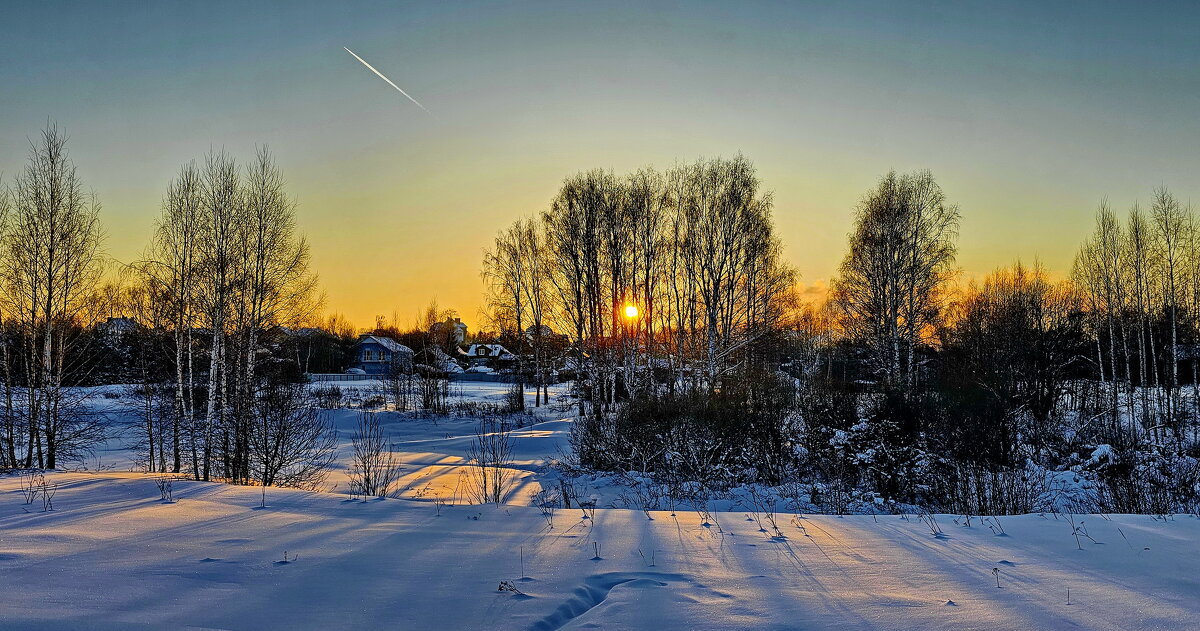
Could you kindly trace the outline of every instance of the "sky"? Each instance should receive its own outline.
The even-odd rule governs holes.
[[[823,287],[837,270],[858,202],[886,171],[930,170],[962,215],[959,262],[965,276],[978,276],[1019,259],[1065,274],[1102,198],[1122,211],[1160,186],[1200,203],[1200,7],[1183,4],[1051,3],[750,2],[312,3],[0,2],[0,172],[7,181],[24,163],[31,139],[50,120],[65,130],[79,173],[103,205],[108,254],[120,263],[137,259],[150,237],[166,185],[184,163],[221,148],[245,162],[265,143],[284,171],[330,310],[366,327],[380,314],[408,324],[432,298],[476,323],[482,299],[480,258],[496,233],[517,218],[544,210],[566,176],[598,166],[620,172],[742,152],[755,163],[765,188],[774,192],[777,230],[808,289]],[[424,106],[424,112],[343,50],[352,49]]]

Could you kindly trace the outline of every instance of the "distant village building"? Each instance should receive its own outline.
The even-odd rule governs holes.
[[[483,367],[499,370],[511,367],[518,357],[499,344],[472,344],[464,349],[459,347],[459,358],[468,363],[472,368]]]
[[[399,372],[407,373],[412,371],[414,354],[413,350],[389,338],[375,335],[365,334],[360,337],[355,350],[355,361],[352,367],[348,372],[354,371],[369,375],[384,375]]]

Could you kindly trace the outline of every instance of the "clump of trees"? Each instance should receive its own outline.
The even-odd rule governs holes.
[[[584,463],[608,468],[633,464],[656,468],[685,457],[669,443],[668,433],[688,433],[728,464],[744,464],[754,457],[738,455],[760,435],[756,422],[769,418],[777,435],[787,413],[768,412],[760,419],[714,411],[733,402],[727,393],[738,391],[753,408],[772,398],[772,384],[757,377],[779,362],[772,342],[791,306],[795,271],[783,261],[771,218],[772,196],[762,191],[751,161],[741,156],[680,165],[662,173],[648,168],[623,176],[596,169],[567,178],[545,213],[519,221],[499,235],[483,261],[494,319],[521,352],[531,347],[536,385],[545,383],[548,353],[543,352],[545,327],[565,333],[572,342],[563,365],[576,372],[580,407],[573,443]],[[677,420],[651,426],[641,424],[668,407]],[[688,447],[688,457],[707,458]]]
[[[806,426],[817,435],[830,435],[826,446],[817,444],[815,455],[839,463],[835,468],[844,483],[867,482],[874,491],[890,499],[909,498],[915,484],[926,475],[929,462],[924,438],[934,432],[939,416],[931,388],[930,356],[938,325],[944,321],[953,276],[959,211],[947,199],[928,171],[904,175],[887,173],[859,204],[847,251],[833,285],[828,305],[837,335],[835,343],[817,352],[834,353],[850,370],[839,375],[811,370],[803,376],[821,390],[846,392],[846,401],[832,407],[828,423],[819,408],[805,418]]]
[[[847,251],[833,286],[831,299],[845,337],[866,350],[866,368],[887,388],[907,393],[920,385],[919,350],[928,347],[945,312],[949,285],[953,277],[959,214],[956,206],[946,203],[945,196],[928,171],[907,175],[887,174],[860,204]]]
[[[307,395],[295,386],[301,369],[340,335],[305,326],[319,301],[307,244],[295,226],[295,204],[287,194],[283,176],[266,147],[244,168],[223,151],[209,154],[201,165],[189,162],[168,185],[153,240],[143,260],[114,269],[104,257],[98,201],[87,192],[66,150],[66,135],[51,124],[31,146],[27,166],[0,190],[0,361],[4,378],[0,466],[51,468],[82,459],[110,425],[82,387],[98,383],[125,383],[124,404],[131,412],[146,470],[191,474],[198,479],[222,479],[237,483],[310,485],[318,481],[331,453],[331,431],[317,418]]]
[[[1092,379],[1086,396],[1089,424],[1079,423],[1079,443],[1104,445],[1086,462],[1108,483],[1101,489],[1107,501],[1118,510],[1142,512],[1170,512],[1185,502],[1196,503],[1196,484],[1200,482],[1200,433],[1200,229],[1193,210],[1164,188],[1155,189],[1148,213],[1135,203],[1123,222],[1105,202],[1098,207],[1094,231],[1077,253],[1072,276],[1084,302],[1086,314],[1083,324],[1090,347],[1086,353]]]
[[[1069,281],[1052,281],[1040,266],[1027,267],[1019,263],[997,271],[966,290],[939,334],[941,343],[938,391],[955,416],[939,429],[939,441],[957,459],[1007,466],[1021,466],[1028,457],[1040,460],[1068,449],[1061,429],[1066,411],[1061,404],[1083,374],[1082,354],[1086,348],[1081,297]]]
[[[262,147],[248,165],[241,167],[225,152],[210,153],[201,164],[187,163],[167,187],[154,238],[145,258],[134,265],[136,283],[154,297],[144,317],[166,336],[168,375],[154,375],[169,384],[174,399],[168,413],[159,416],[158,434],[169,436],[170,469],[177,473],[187,467],[196,479],[224,479],[235,483],[308,484],[316,476],[298,461],[314,465],[323,462],[327,430],[312,417],[311,402],[288,391],[285,383],[296,380],[294,363],[283,361],[277,347],[311,313],[316,302],[316,276],[309,270],[309,247],[295,226],[295,204],[286,192],[285,181],[270,152]]]
[[[805,461],[799,468],[898,500],[921,501],[961,512],[1026,512],[1060,501],[1105,511],[1168,512],[1196,505],[1200,470],[1195,415],[1200,403],[1195,376],[1200,267],[1200,237],[1192,212],[1162,188],[1154,194],[1149,218],[1135,205],[1123,227],[1106,203],[1098,209],[1095,233],[1081,247],[1070,279],[1055,280],[1039,265],[1013,264],[965,286],[954,282],[953,244],[958,217],[926,172],[908,176],[889,175],[863,200],[846,259],[828,302],[832,318],[808,318],[797,374],[802,379]]]
[[[30,146],[27,164],[8,186],[0,189],[0,354],[4,376],[3,407],[4,427],[0,442],[0,464],[10,467],[52,468],[79,457],[102,436],[103,424],[80,402],[81,394],[71,387],[85,380],[91,367],[86,361],[89,338],[84,331],[94,316],[92,295],[104,268],[98,200],[84,190],[83,182],[66,150],[66,135],[51,125]]]

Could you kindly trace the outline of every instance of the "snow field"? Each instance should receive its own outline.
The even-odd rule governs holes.
[[[175,480],[175,503],[162,502],[152,476],[125,472],[55,472],[46,477],[58,486],[52,513],[22,502],[20,475],[0,477],[0,629],[518,629],[547,631],[555,629],[1200,629],[1200,520],[1193,516],[1077,516],[1033,515],[1000,518],[1003,535],[979,521],[936,515],[941,537],[914,515],[777,515],[780,534],[765,531],[742,510],[713,513],[707,525],[695,511],[643,511],[601,507],[591,511],[556,509],[550,519],[528,496],[554,477],[543,464],[565,446],[570,421],[547,419],[514,432],[516,487],[507,505],[465,506],[461,492],[464,453],[477,418],[416,419],[391,416],[386,422],[404,462],[401,499],[352,499],[344,494],[268,488],[264,508],[261,488]],[[503,384],[475,384],[465,395],[484,401],[503,396]],[[347,441],[357,410],[328,413]],[[344,471],[335,471],[328,483],[344,489]],[[106,462],[127,457],[114,442]]]

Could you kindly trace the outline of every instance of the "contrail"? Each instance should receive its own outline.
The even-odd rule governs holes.
[[[374,73],[384,80],[424,111],[429,112],[426,108],[388,78],[352,51],[346,47],[343,48],[360,62]]]

